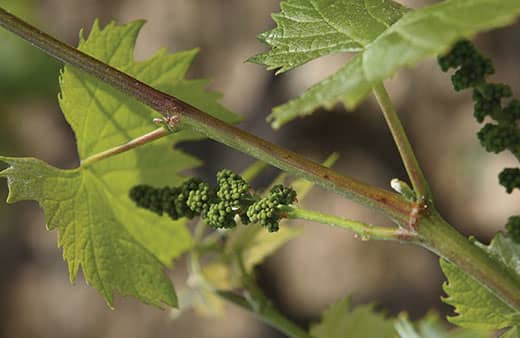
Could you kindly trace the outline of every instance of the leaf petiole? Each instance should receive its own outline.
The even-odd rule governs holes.
[[[165,128],[161,127],[151,132],[123,144],[93,155],[81,161],[80,167],[84,168],[95,163],[100,161],[136,148],[143,145],[151,142],[171,134],[171,131]]]
[[[412,242],[417,239],[417,234],[400,227],[385,227],[375,226],[365,223],[318,212],[310,210],[302,209],[290,206],[282,208],[282,210],[289,219],[301,219],[329,225],[352,231],[362,238],[362,240],[387,240]]]
[[[374,84],[373,89],[375,96],[384,116],[396,144],[404,165],[412,184],[414,190],[418,199],[424,198],[430,200],[432,196],[428,183],[425,178],[403,126],[386,90],[382,82]]]

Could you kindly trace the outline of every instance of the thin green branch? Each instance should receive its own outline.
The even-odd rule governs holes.
[[[385,118],[388,126],[391,132],[398,149],[411,182],[418,199],[422,198],[431,199],[431,191],[416,157],[412,147],[409,141],[403,126],[396,111],[384,86],[383,83],[376,83],[373,87],[373,91]]]
[[[280,313],[272,304],[262,291],[256,285],[254,281],[246,272],[240,257],[236,257],[239,259],[242,276],[242,280],[247,291],[251,297],[247,298],[239,295],[231,291],[218,290],[205,279],[200,264],[200,258],[204,251],[197,244],[208,244],[212,245],[216,243],[207,243],[207,238],[203,241],[203,236],[207,227],[201,220],[196,226],[194,236],[194,242],[197,243],[191,250],[189,258],[190,278],[192,286],[196,286],[203,287],[219,296],[224,300],[251,312],[260,320],[286,334],[287,336],[297,338],[311,338],[306,331]],[[260,166],[254,165],[249,168],[257,168]]]
[[[385,227],[375,226],[365,223],[348,219],[342,218],[328,214],[324,214],[314,211],[292,207],[286,207],[281,210],[291,219],[301,219],[329,225],[353,231],[363,240],[380,240],[409,241],[414,241],[418,238],[415,233],[400,227]]]
[[[188,127],[207,136],[212,139],[243,152],[296,176],[304,178],[314,183],[375,210],[379,211],[396,221],[402,224],[406,222],[412,205],[397,194],[375,187],[338,173],[317,163],[304,158],[295,153],[277,146],[240,129],[219,120],[176,98],[159,91],[92,57],[52,37],[0,8],[0,25],[51,55],[64,62],[72,65],[139,100],[167,117],[178,117],[179,127]]]
[[[102,160],[125,152],[134,149],[138,147],[156,140],[171,134],[171,132],[166,129],[161,127],[149,133],[132,140],[124,144],[114,147],[102,152],[93,155],[81,161],[81,167],[84,168],[92,164]]]
[[[246,298],[230,291],[219,290],[215,293],[223,299],[240,307],[255,314],[256,317],[263,322],[279,330],[289,337],[296,338],[312,338],[307,332],[289,319],[284,316],[272,306],[266,306],[256,307]]]
[[[216,294],[229,301],[245,309],[254,313],[258,319],[271,326],[276,328],[290,337],[297,338],[308,338],[312,337],[306,331],[279,312],[262,290],[257,284],[255,279],[247,272],[241,254],[237,253],[236,257],[241,273],[242,286],[244,290],[242,296],[232,292],[217,290]]]

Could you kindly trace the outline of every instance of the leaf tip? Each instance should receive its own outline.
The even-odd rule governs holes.
[[[273,109],[272,114],[268,115],[267,120],[270,124],[273,129],[277,130],[292,120],[297,116],[293,114],[286,114],[286,113],[283,109],[279,109],[284,106],[280,106]]]
[[[246,59],[245,62],[251,63],[259,65],[263,65],[262,60],[261,62],[261,57],[263,54],[264,53],[260,53]]]
[[[267,45],[268,44],[267,41],[267,36],[268,36],[270,32],[264,32],[262,33],[257,35],[256,38],[258,41],[262,43]]]
[[[170,295],[169,299],[168,299],[163,302],[168,306],[177,309],[179,309],[179,306],[177,297],[175,291],[172,291],[174,292]]]

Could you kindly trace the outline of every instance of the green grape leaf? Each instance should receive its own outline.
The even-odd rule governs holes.
[[[411,322],[406,314],[400,314],[395,323],[395,328],[398,333],[400,338],[490,338],[491,336],[490,332],[459,328],[449,330],[441,319],[438,314],[434,312],[430,312],[423,318],[416,323]]]
[[[387,318],[382,314],[375,312],[373,304],[359,306],[352,310],[350,296],[337,302],[324,311],[320,324],[312,325],[310,332],[312,337],[317,338],[356,338],[360,337],[367,338],[394,338],[396,335],[393,320]]]
[[[181,132],[168,138],[164,138],[129,152],[71,170],[62,170],[32,158],[16,158],[0,157],[11,166],[0,173],[1,177],[7,177],[10,191],[7,201],[36,200],[43,209],[49,230],[59,229],[58,243],[68,263],[71,281],[75,280],[80,267],[88,283],[100,292],[109,306],[113,306],[113,292],[133,296],[148,304],[178,306],[175,290],[164,270],[164,266],[171,266],[173,260],[191,247],[191,237],[183,220],[173,222],[169,219],[135,207],[128,197],[129,188],[137,184],[148,184],[156,186],[176,185],[183,179],[177,172],[199,165],[199,160],[171,148],[173,143],[201,137],[193,133]],[[82,160],[158,128],[151,122],[158,114],[148,107],[73,67],[65,66],[60,78],[61,91],[59,101],[62,111],[75,133],[79,155]],[[205,91],[207,80],[186,80],[185,75],[196,54],[196,50],[167,54],[164,49],[145,62],[135,62],[133,56],[136,38],[144,22],[137,21],[120,27],[113,22],[101,30],[96,21],[87,40],[80,34],[79,49],[163,91],[171,94],[228,122],[237,121],[237,117],[218,104],[219,94]]]
[[[515,242],[511,237],[503,235],[502,233],[498,233],[493,239],[488,247],[478,242],[475,244],[488,252],[492,256],[503,264],[510,269],[512,273],[516,273],[517,276],[520,276],[520,244]]]
[[[357,52],[363,50],[366,45],[371,42],[403,15],[408,9],[393,1],[385,0],[343,1],[331,0],[290,0],[281,2],[281,12],[272,15],[273,20],[277,23],[277,28],[259,35],[257,39],[273,48],[268,51],[252,57],[248,61],[264,65],[270,70],[278,69],[277,74],[287,71],[322,56],[340,52]]]
[[[271,51],[253,57],[251,61],[264,65],[269,69],[278,68],[285,71],[322,55],[344,51],[360,51],[343,67],[334,74],[310,88],[299,97],[275,108],[268,118],[275,129],[299,116],[310,114],[321,105],[328,108],[339,102],[343,102],[347,107],[352,109],[364,99],[374,84],[392,76],[402,67],[411,66],[424,59],[444,52],[458,39],[470,37],[476,33],[510,24],[520,12],[520,2],[516,0],[449,0],[409,12],[390,1],[378,0],[351,1],[313,0],[289,0],[282,3],[282,12],[274,17],[278,24],[277,28],[260,36],[261,40],[271,47]],[[299,46],[297,39],[303,39],[303,43]]]
[[[440,263],[441,267],[447,279],[443,286],[444,290],[448,296],[442,300],[455,307],[456,316],[448,317],[449,321],[457,325],[462,327],[486,330],[500,329],[520,324],[520,313],[510,306],[489,290],[455,266],[441,258]],[[511,238],[507,237],[499,232],[493,239],[488,247],[478,243],[480,247],[497,260],[497,264],[503,264],[508,271],[516,278],[520,281],[520,244],[514,243]]]

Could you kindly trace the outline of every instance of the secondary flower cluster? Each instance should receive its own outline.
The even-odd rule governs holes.
[[[482,55],[470,41],[462,40],[457,43],[448,54],[441,56],[438,60],[442,70],[447,71],[451,68],[457,69],[451,79],[456,91],[469,88],[473,88],[474,117],[481,124],[486,117],[490,117],[495,123],[486,123],[478,133],[478,137],[483,147],[489,152],[498,153],[508,149],[520,160],[520,129],[517,123],[520,119],[520,100],[513,99],[503,108],[502,99],[512,97],[512,90],[508,85],[497,83],[486,83],[486,77],[494,73],[494,68],[490,60]],[[520,189],[520,168],[506,168],[499,175],[499,181],[509,194],[515,189]]]
[[[166,214],[175,220],[183,217],[192,218],[199,215],[209,226],[216,228],[232,228],[236,226],[239,219],[242,224],[257,223],[267,228],[271,233],[279,230],[279,220],[284,217],[282,208],[296,202],[296,193],[292,188],[281,185],[275,185],[265,197],[256,196],[249,185],[243,178],[229,170],[225,169],[218,172],[216,176],[218,184],[215,188],[197,178],[189,179],[177,187],[172,187],[157,188],[146,185],[139,185],[132,188],[129,195],[138,207],[150,210],[160,215]]]
[[[520,129],[518,125],[520,118],[520,100],[513,99],[503,108],[501,99],[512,98],[512,90],[508,85],[497,83],[486,83],[486,77],[494,73],[494,68],[490,59],[486,58],[476,49],[472,43],[466,40],[462,40],[455,44],[451,51],[438,59],[441,69],[446,72],[451,68],[457,69],[451,78],[455,90],[458,91],[469,88],[473,88],[474,117],[481,124],[488,116],[495,123],[486,123],[478,133],[478,137],[483,147],[489,152],[498,153],[508,149],[520,160]],[[499,175],[499,182],[509,194],[515,189],[520,189],[520,168],[505,168]],[[515,242],[520,243],[520,216],[511,216],[508,221],[506,228],[511,237]]]

